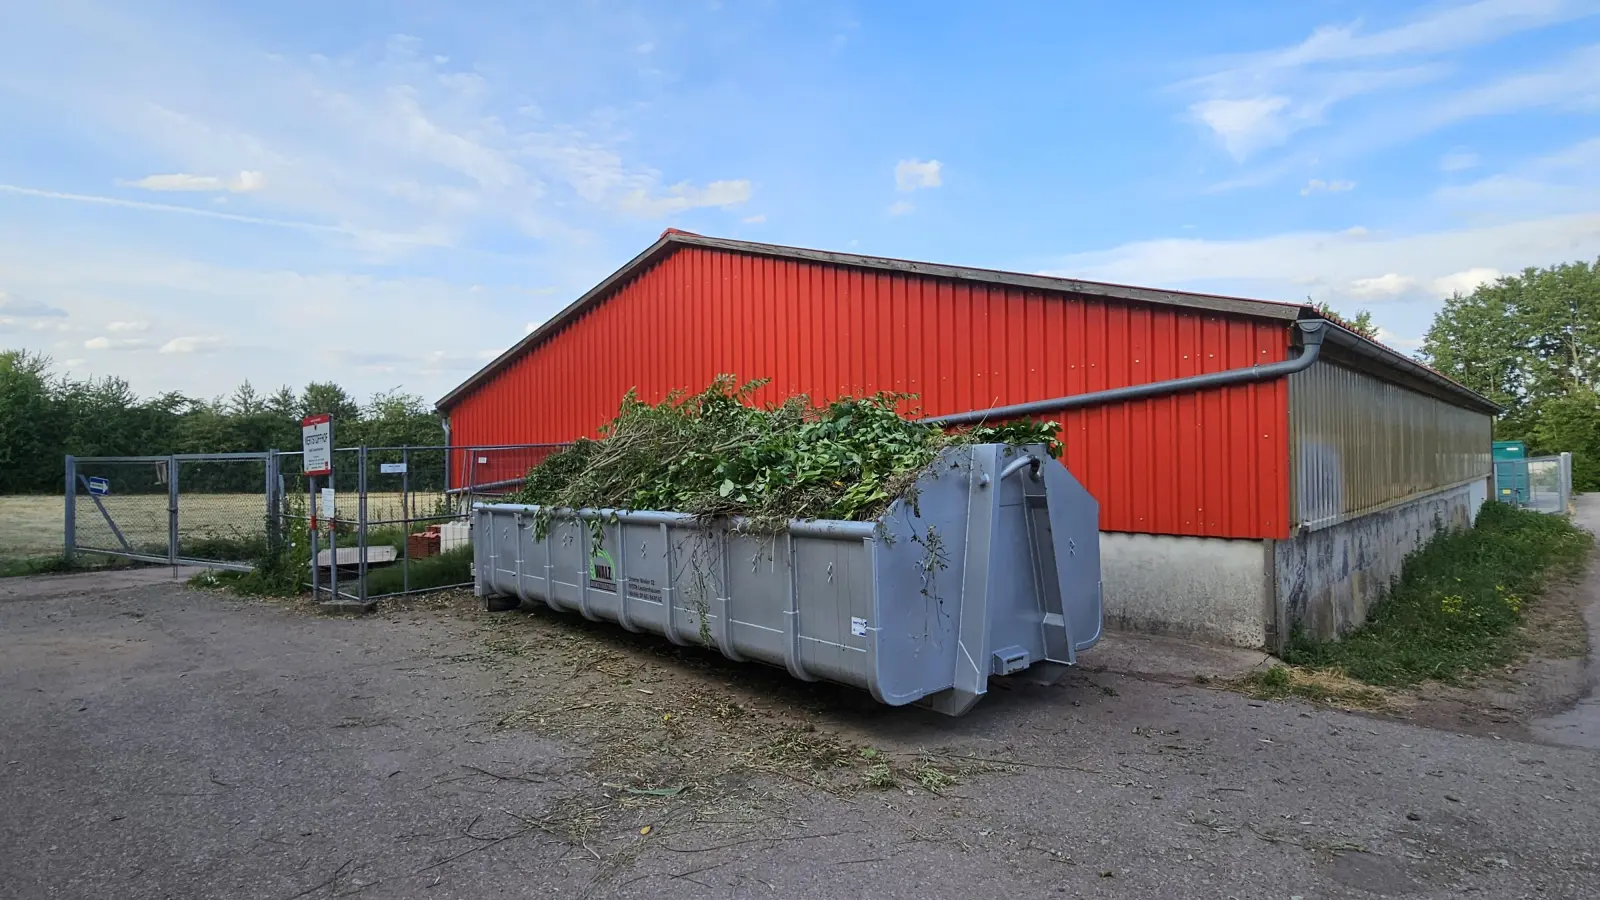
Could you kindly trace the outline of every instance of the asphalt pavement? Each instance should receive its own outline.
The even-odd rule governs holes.
[[[737,788],[755,799],[746,808],[687,792],[578,828],[589,799],[618,792],[583,771],[595,749],[550,728],[508,727],[505,711],[520,702],[502,664],[482,665],[485,617],[433,609],[345,619],[184,589],[160,580],[98,589],[13,589],[0,606],[0,895],[22,898],[231,898],[738,897],[875,898],[1075,897],[1292,898],[1597,897],[1600,888],[1600,754],[1589,748],[1457,734],[1291,702],[1261,702],[1206,684],[1108,672],[1080,671],[1053,688],[1023,684],[996,693],[956,721],[914,710],[820,711],[815,728],[840,729],[892,752],[977,761],[955,784],[825,793],[759,773]]]

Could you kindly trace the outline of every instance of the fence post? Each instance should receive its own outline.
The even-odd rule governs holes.
[[[1572,454],[1568,452],[1560,452],[1558,467],[1562,503],[1561,514],[1569,514],[1573,490],[1572,475]]]
[[[179,467],[177,455],[173,455],[168,458],[169,534],[168,558],[176,576],[179,544]]]
[[[320,582],[318,565],[319,535],[317,499],[316,476],[307,476],[308,486],[308,495],[307,520],[309,536],[310,570],[310,581],[313,602],[320,602]]]
[[[404,538],[401,549],[402,557],[402,594],[409,594],[409,551],[412,522],[412,514],[409,484],[409,447],[402,447],[401,496]]]
[[[76,482],[76,458],[72,455],[65,455],[65,468],[64,541],[63,557],[69,568],[75,560]]]
[[[269,448],[265,466],[265,523],[269,553],[275,553],[280,542],[281,529],[280,508],[276,495],[278,478],[277,473],[279,463],[277,450]]]
[[[358,460],[359,470],[357,482],[358,496],[358,579],[359,583],[358,592],[359,599],[362,604],[367,603],[367,576],[368,572],[367,555],[367,490],[368,482],[367,477],[368,455],[367,447],[363,444],[358,451]]]

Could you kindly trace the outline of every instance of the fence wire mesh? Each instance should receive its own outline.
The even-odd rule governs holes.
[[[322,600],[366,603],[385,597],[471,585],[470,512],[475,501],[500,499],[521,485],[529,469],[567,445],[543,444],[482,447],[391,447],[334,449],[331,475],[306,476],[301,452],[66,459],[74,486],[67,513],[67,550],[101,553],[155,562],[194,563],[248,570],[263,560],[292,558],[290,578]]]
[[[177,500],[177,557],[187,559],[245,564],[260,558],[267,548],[268,481],[268,460],[264,455],[256,458],[207,459],[178,459]]]
[[[189,562],[245,567],[265,551],[270,482],[268,453],[251,454],[183,455],[164,457],[130,457],[66,458],[70,481],[66,543],[67,553],[92,552],[148,561]]]
[[[74,508],[73,529],[67,536],[70,545],[80,549],[125,556],[140,555],[168,559],[171,518],[168,472],[170,461],[99,459],[80,459],[75,469],[75,491],[71,501]]]
[[[382,598],[472,586],[471,509],[476,501],[498,499],[521,486],[529,469],[566,445],[542,444],[483,447],[375,447],[334,450],[332,475],[317,478],[314,492],[305,476],[292,477],[297,460],[283,459],[285,493],[292,494],[296,483],[318,520],[310,569],[313,593],[321,600],[366,604]],[[322,489],[333,486],[334,521],[328,521]]]

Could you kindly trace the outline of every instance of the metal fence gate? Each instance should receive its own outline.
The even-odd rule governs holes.
[[[1495,467],[1496,499],[1523,508],[1551,514],[1565,515],[1569,513],[1573,494],[1572,453],[1564,453],[1550,456],[1496,460]]]
[[[278,455],[284,485],[282,527],[309,534],[307,588],[323,603],[367,606],[380,599],[472,586],[470,528],[472,505],[480,500],[495,499],[521,486],[528,470],[567,444],[537,444],[476,447],[415,446],[346,448],[333,450],[333,475],[312,480],[302,474],[300,453]]]
[[[139,561],[249,571],[265,558],[283,559],[302,576],[298,585],[325,603],[367,605],[382,598],[471,586],[470,520],[473,502],[500,497],[521,485],[529,468],[568,445],[540,444],[479,447],[362,447],[334,449],[332,476],[306,477],[300,451],[124,457],[66,457],[65,555],[93,553]]]
[[[268,548],[271,515],[277,507],[278,482],[270,452],[121,457],[66,457],[64,553],[70,559],[79,553],[92,553],[146,562],[247,570]]]

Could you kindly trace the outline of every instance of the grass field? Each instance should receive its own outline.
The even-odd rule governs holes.
[[[260,493],[242,494],[183,494],[179,502],[180,549],[203,550],[207,542],[260,540],[264,534],[265,506]],[[0,560],[48,556],[63,552],[64,501],[60,495],[0,495]],[[164,554],[168,535],[167,496],[159,494],[110,495],[100,499],[128,543],[143,551]],[[77,545],[115,550],[121,546],[93,499],[84,495],[76,498]],[[400,518],[404,512],[401,493],[368,494],[368,521]],[[437,494],[411,494],[410,504],[412,516],[432,514],[442,496]],[[355,495],[344,495],[338,510],[341,519],[356,518]]]

